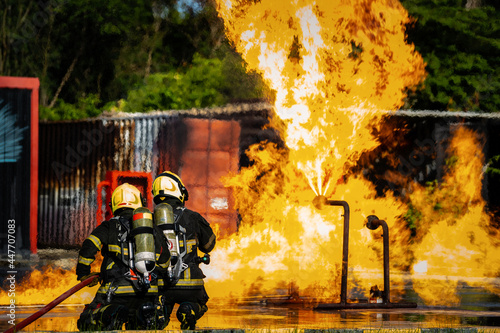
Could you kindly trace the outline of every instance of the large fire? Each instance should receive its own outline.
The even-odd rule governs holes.
[[[500,292],[495,285],[489,282],[490,278],[498,277],[500,264],[500,250],[497,231],[490,226],[490,218],[485,211],[485,204],[481,192],[481,181],[483,177],[483,165],[482,144],[472,131],[459,126],[450,144],[451,156],[448,160],[448,172],[440,184],[416,189],[411,195],[411,203],[421,213],[415,243],[412,247],[415,264],[413,268],[415,290],[425,299],[428,304],[437,305],[442,304],[445,298],[449,304],[459,304],[460,300],[454,291],[461,280],[473,286],[481,286],[497,294]],[[432,277],[430,282],[418,278],[424,274]]]
[[[383,198],[377,197],[373,185],[358,175],[349,172],[362,153],[377,147],[378,141],[372,134],[387,110],[396,110],[404,104],[405,90],[416,86],[425,76],[423,60],[413,47],[405,42],[405,25],[408,21],[407,13],[397,0],[303,1],[243,1],[217,0],[218,10],[225,23],[227,35],[252,69],[260,72],[276,94],[275,109],[286,150],[269,143],[260,143],[247,151],[254,165],[226,178],[226,184],[234,189],[236,206],[243,219],[238,234],[219,242],[207,274],[212,297],[244,297],[257,295],[288,294],[292,285],[301,295],[338,301],[342,242],[342,209],[332,207],[323,211],[316,211],[310,202],[317,195],[347,201],[351,207],[349,256],[351,297],[354,289],[367,295],[371,284],[382,285],[380,233],[372,232],[363,227],[367,216],[373,214],[389,223],[392,268],[410,271],[414,289],[427,304],[457,304],[455,289],[459,278],[496,276],[499,257],[497,247],[488,231],[489,218],[485,213],[481,190],[483,157],[480,143],[469,130],[458,129],[449,152],[455,162],[443,182],[432,189],[414,184],[415,191],[404,201],[387,194]],[[414,235],[403,218],[408,211],[408,203],[422,216],[417,220],[418,234]],[[391,278],[391,284],[406,284],[404,274]]]
[[[294,292],[320,300],[338,300],[340,289],[343,210],[332,206],[318,212],[311,203],[315,196],[323,195],[334,200],[345,200],[351,207],[349,255],[349,293],[358,292],[366,296],[372,284],[382,286],[382,243],[379,232],[370,231],[364,226],[367,216],[374,214],[387,222],[390,232],[391,268],[406,273],[392,276],[391,285],[402,286],[410,278],[414,289],[426,304],[455,304],[459,302],[455,292],[459,279],[488,286],[487,277],[497,277],[500,258],[498,244],[494,242],[481,195],[482,165],[481,142],[472,131],[458,127],[451,143],[449,171],[441,183],[425,187],[414,184],[412,193],[404,200],[394,197],[389,190],[383,197],[377,196],[373,184],[350,171],[362,154],[377,147],[379,141],[372,134],[388,111],[399,109],[404,104],[405,92],[423,80],[425,73],[423,59],[405,39],[405,26],[409,19],[405,10],[397,0],[279,0],[267,1],[217,0],[218,10],[225,23],[227,35],[252,69],[260,72],[276,94],[274,106],[277,116],[273,123],[282,135],[286,149],[265,142],[252,146],[247,153],[253,165],[225,178],[225,183],[234,190],[235,204],[242,218],[238,233],[218,241],[210,265],[204,267],[208,292],[212,299],[233,300],[254,296],[287,295]],[[46,285],[51,280],[45,272],[36,283],[36,276],[19,286],[18,304],[47,303],[76,283],[74,272],[54,272],[68,280],[54,279],[58,285]],[[87,288],[68,302],[87,303],[96,291]],[[409,203],[417,216],[415,228],[411,229],[402,217],[409,212]],[[8,304],[8,298],[2,292],[0,304]]]
[[[72,270],[62,266],[54,265],[45,266],[39,269],[35,269],[17,281],[14,289],[9,292],[9,288],[8,281],[4,282],[3,290],[0,291],[0,305],[10,304],[11,300],[14,299],[16,306],[23,305],[45,305],[51,302],[78,283],[76,276],[76,260],[74,260],[75,264]],[[72,305],[78,305],[90,303],[93,299],[97,290],[98,286],[87,287],[72,295],[65,299],[61,304]],[[102,258],[99,254],[91,267],[93,271],[98,271]]]

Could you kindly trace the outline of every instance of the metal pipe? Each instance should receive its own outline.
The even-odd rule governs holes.
[[[323,196],[317,196],[313,201],[314,206],[319,209],[323,209],[325,205],[336,206],[342,206],[344,210],[343,237],[343,248],[342,269],[341,286],[341,290],[340,297],[342,305],[346,305],[347,301],[347,285],[348,263],[348,258],[349,224],[350,212],[348,203],[346,201],[338,200],[329,200]]]
[[[384,284],[383,303],[390,303],[390,280],[389,257],[389,231],[387,223],[384,220],[380,220],[376,215],[371,215],[367,217],[368,221],[366,225],[368,229],[372,230],[376,230],[380,226],[382,226],[383,234],[383,260],[384,280]]]
[[[347,285],[348,263],[348,255],[349,249],[348,251],[349,231],[349,222],[350,212],[348,203],[344,201],[330,200],[329,199],[328,203],[333,206],[341,206],[344,208],[343,239],[343,253],[342,266],[341,289],[341,295],[340,293],[341,300],[341,304],[345,305],[347,301]]]
[[[417,303],[395,303],[348,303],[344,304],[336,303],[322,303],[315,306],[314,310],[342,310],[346,309],[359,310],[373,309],[371,310],[382,309],[388,309],[411,308],[417,308]]]
[[[330,304],[319,304],[313,309],[318,310],[330,310],[353,309],[364,309],[417,308],[417,303],[390,303],[389,255],[389,233],[387,223],[374,215],[369,215],[366,226],[373,231],[382,225],[383,231],[383,244],[384,278],[384,286],[383,303],[347,303],[347,283],[348,261],[349,218],[349,205],[344,201],[339,201],[329,200],[323,196],[317,196],[313,201],[314,206],[318,209],[324,209],[325,205],[336,206],[342,206],[344,209],[344,228],[343,251],[342,273],[341,290],[341,302]]]

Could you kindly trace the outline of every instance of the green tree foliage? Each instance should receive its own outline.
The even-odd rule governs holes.
[[[135,111],[160,108],[187,108],[260,98],[273,99],[258,73],[247,73],[243,60],[231,48],[224,34],[223,24],[210,0],[106,0],[0,0],[2,11],[0,37],[0,75],[38,77],[41,82],[40,96],[41,116],[47,119],[74,119],[97,114],[121,99],[123,108],[130,107]],[[498,111],[500,107],[500,56],[498,0],[401,0],[416,22],[408,28],[408,37],[425,59],[429,74],[422,89],[410,94],[407,107],[417,109]],[[156,81],[162,82],[162,86],[173,85],[161,91],[151,86]],[[467,8],[468,3],[475,3],[477,8]],[[153,97],[155,91],[160,95]]]
[[[488,161],[487,166],[486,173],[492,177],[498,179],[500,179],[500,155],[495,155]]]
[[[128,112],[141,112],[155,110],[188,109],[192,107],[200,108],[223,104],[227,101],[220,91],[223,85],[223,78],[221,74],[222,61],[215,59],[203,59],[199,56],[195,56],[192,66],[189,67],[185,73],[172,72],[152,74],[146,78],[145,84],[134,90],[129,91],[128,97],[123,106],[123,111]]]
[[[428,76],[420,90],[410,96],[409,107],[416,109],[455,110],[467,110],[495,112],[500,110],[500,48],[500,13],[498,9],[498,1],[483,1],[475,8],[467,8],[468,0],[401,0],[404,6],[415,20],[414,24],[408,29],[409,41],[415,44],[416,48],[422,55],[427,64]]]
[[[259,98],[268,91],[260,78],[255,72],[247,75],[241,59],[235,53],[229,53],[222,61],[217,58],[209,59],[202,58],[199,54],[195,54],[192,64],[183,72],[177,71],[151,74],[146,78],[144,83],[128,93],[127,99],[113,105],[111,109],[126,112],[145,112],[155,110],[180,110],[194,108],[201,108],[224,105],[237,99]]]
[[[135,0],[127,1],[109,0],[105,1],[93,0],[0,0],[4,11],[1,17],[2,31],[0,35],[0,75],[38,77],[41,82],[40,102],[41,118],[52,120],[74,119],[95,116],[120,99],[124,109],[140,112],[153,109],[188,108],[210,106],[237,100],[244,100],[263,97],[264,84],[257,73],[246,74],[243,61],[230,47],[225,37],[223,24],[209,0]],[[166,88],[154,87],[155,83]]]
[[[90,95],[82,97],[74,104],[68,103],[61,99],[57,101],[55,106],[50,108],[42,105],[39,110],[41,119],[52,120],[54,121],[80,119],[97,116],[103,112],[99,106],[100,100],[96,94],[90,94]]]
[[[6,9],[2,16],[4,30],[0,66],[0,75],[25,76],[39,77],[41,84],[41,105],[53,107],[59,99],[73,104],[90,94],[96,94],[103,100],[114,98],[119,92],[112,89],[116,74],[117,63],[124,48],[135,45],[133,63],[144,72],[148,51],[153,45],[151,37],[154,33],[155,19],[152,13],[153,1],[133,1],[59,0],[36,1],[31,0],[3,0],[1,7]]]

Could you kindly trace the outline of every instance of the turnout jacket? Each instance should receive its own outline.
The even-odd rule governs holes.
[[[129,223],[130,229],[132,225],[132,213],[124,213],[104,222],[94,229],[89,237],[85,239],[79,252],[79,256],[76,271],[77,277],[79,280],[90,273],[90,265],[95,259],[96,254],[100,251],[103,258],[100,271],[101,285],[97,292],[98,294],[127,296],[142,295],[150,295],[152,296],[158,292],[158,280],[162,280],[170,261],[170,253],[165,239],[161,231],[158,227],[154,226],[153,233],[155,241],[156,267],[151,273],[151,285],[147,290],[143,288],[138,289],[137,285],[132,282],[134,273],[127,264],[129,259],[128,238],[123,243],[123,249],[124,255],[122,259],[122,245],[119,239],[119,235],[123,234],[125,228],[120,224]],[[118,219],[122,219],[121,223]]]
[[[179,240],[180,251],[186,250],[186,254],[183,260],[188,266],[181,274],[177,283],[173,286],[164,286],[170,289],[184,289],[199,288],[203,286],[205,276],[199,266],[198,257],[198,249],[202,252],[207,254],[212,251],[216,243],[216,237],[209,223],[202,215],[196,212],[179,205],[178,201],[171,202],[167,201],[173,208],[174,218],[180,225],[186,229],[186,245],[180,237]]]

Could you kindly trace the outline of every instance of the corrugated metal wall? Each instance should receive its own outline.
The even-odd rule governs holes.
[[[39,210],[38,247],[79,245],[84,240],[96,225],[96,189],[99,182],[105,179],[106,170],[153,172],[153,176],[161,169],[178,169],[183,142],[187,139],[183,121],[178,117],[163,117],[138,118],[68,122],[49,122],[40,124]]]
[[[212,109],[206,114],[193,110],[182,112],[161,112],[157,114],[72,122],[48,122],[40,124],[38,247],[79,246],[96,225],[96,188],[98,183],[104,179],[107,170],[151,172],[153,177],[165,170],[171,170],[181,176],[190,194],[190,199],[185,205],[203,214],[213,225],[217,225],[222,236],[235,232],[238,226],[237,214],[234,210],[231,193],[220,183],[220,177],[249,164],[245,151],[252,144],[266,140],[281,143],[278,135],[271,129],[262,130],[267,123],[271,108],[267,105],[249,105],[234,109]],[[451,128],[458,123],[466,125],[488,138],[485,148],[486,161],[500,153],[497,143],[499,134],[500,117],[488,118],[479,114],[467,116],[445,113],[429,114],[421,111],[389,118],[381,126],[390,134],[394,127],[406,129],[404,137],[398,137],[398,144],[394,146],[393,141],[383,142],[379,149],[366,156],[366,165],[360,160],[359,167],[366,167],[369,171],[365,176],[373,181],[381,192],[389,188],[398,191],[397,185],[391,185],[382,177],[388,167],[382,159],[370,159],[371,155],[390,150],[393,155],[400,159],[401,165],[392,166],[396,171],[421,148],[421,142],[427,142],[437,154],[424,154],[425,159],[415,165],[411,164],[407,175],[419,183],[440,176],[443,162],[441,156],[446,146],[446,139]],[[483,192],[491,207],[500,210],[499,180],[487,176],[485,180],[491,190]]]
[[[193,119],[186,119],[187,132],[197,134],[188,136],[182,159],[179,172],[189,193],[189,199],[185,205],[205,216],[209,222],[219,227],[221,237],[236,231],[237,213],[229,207],[233,207],[232,196],[230,190],[224,187],[220,179],[231,171],[237,173],[239,165],[240,126],[237,121]]]
[[[231,193],[221,184],[220,177],[238,171],[242,159],[245,165],[244,151],[251,144],[264,139],[278,139],[277,135],[271,130],[263,130],[261,126],[266,125],[271,108],[266,103],[232,107],[157,113],[137,116],[133,115],[121,118],[106,118],[95,120],[64,122],[40,122],[40,143],[38,247],[54,247],[79,246],[96,225],[97,199],[96,187],[106,176],[107,170],[151,172],[153,177],[168,169],[180,175],[190,194],[186,206],[197,211],[219,230],[220,237],[237,231],[238,217],[232,205]]]

